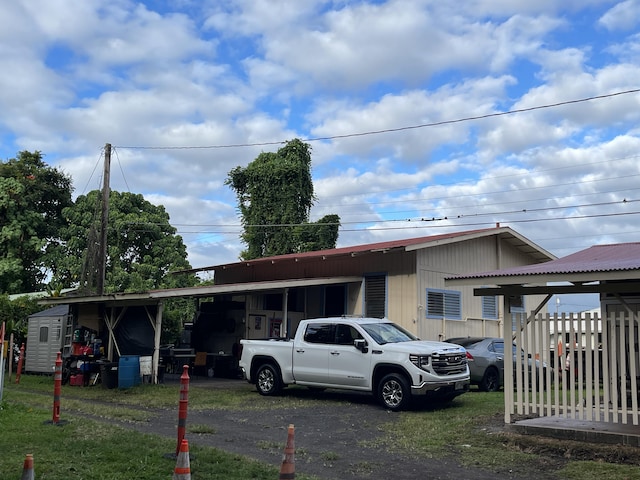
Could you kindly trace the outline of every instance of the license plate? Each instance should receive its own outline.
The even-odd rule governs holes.
[[[456,382],[455,385],[455,390],[464,390],[466,387],[466,382]]]

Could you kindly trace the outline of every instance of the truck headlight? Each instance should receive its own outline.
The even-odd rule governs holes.
[[[431,364],[431,355],[418,355],[410,354],[410,361],[417,367],[421,369],[426,371],[430,370]]]

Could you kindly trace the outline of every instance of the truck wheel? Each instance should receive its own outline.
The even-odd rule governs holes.
[[[256,377],[256,387],[258,392],[262,395],[269,396],[277,394],[281,389],[281,381],[277,369],[271,364],[264,364],[258,369]]]
[[[392,373],[383,377],[378,387],[378,394],[379,400],[384,407],[393,411],[398,411],[407,408],[411,401],[411,395],[408,383],[404,376]]]

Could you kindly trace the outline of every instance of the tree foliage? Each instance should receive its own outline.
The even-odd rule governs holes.
[[[338,215],[332,215],[314,224],[308,222],[309,214],[315,199],[311,171],[311,147],[297,138],[290,141],[276,152],[263,152],[246,167],[237,167],[229,172],[225,184],[231,186],[236,193],[244,230],[241,237],[248,248],[241,253],[241,258],[245,260],[283,254],[335,247],[338,235],[339,219]]]
[[[110,191],[109,205],[105,292],[133,292],[161,288],[170,288],[194,285],[197,281],[194,276],[182,275],[178,276],[168,275],[173,271],[191,268],[187,260],[186,248],[180,236],[176,234],[176,229],[169,224],[169,217],[163,206],[156,206],[145,200],[142,195],[124,192]],[[60,235],[64,243],[65,255],[60,257],[55,279],[67,283],[77,281],[81,276],[83,265],[82,260],[96,248],[88,234],[99,220],[99,212],[97,208],[101,194],[99,190],[78,197],[74,205],[65,209],[63,213],[68,224],[60,230]]]
[[[57,231],[64,223],[61,210],[71,205],[72,184],[70,177],[55,168],[49,167],[42,159],[41,153],[23,151],[15,158],[0,162],[0,293],[22,293],[43,290],[51,267],[57,246]]]
[[[8,335],[14,333],[14,342],[19,345],[26,341],[28,325],[28,316],[40,311],[44,308],[38,304],[36,298],[32,298],[28,296],[21,296],[11,301],[8,295],[4,294],[0,294],[0,322],[6,322],[6,328],[7,336],[4,340],[9,340]]]
[[[79,197],[73,203],[71,178],[45,163],[40,152],[30,153],[25,151],[18,154],[17,158],[0,163],[0,319],[7,321],[7,331],[15,333],[17,343],[25,340],[28,315],[44,309],[34,300],[25,295],[11,302],[7,294],[32,292],[46,290],[50,296],[59,296],[63,288],[78,286],[87,254],[96,251],[96,236],[91,235],[100,219],[100,191],[94,191]],[[171,275],[171,271],[189,269],[185,244],[169,222],[169,217],[164,207],[151,204],[140,195],[111,192],[109,206],[109,226],[105,288],[106,292],[143,291],[151,289],[193,286],[199,282],[195,275]],[[178,335],[184,321],[191,320],[195,308],[189,300],[175,299],[164,303],[163,338],[170,342]]]

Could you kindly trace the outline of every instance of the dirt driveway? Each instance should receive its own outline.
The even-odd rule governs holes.
[[[303,400],[318,395],[306,389],[286,389],[283,395],[300,397],[300,407],[283,408],[278,399],[261,397],[256,393],[256,402],[272,401],[271,410],[260,409],[188,411],[187,436],[191,444],[213,447],[252,458],[280,467],[289,424],[295,426],[295,464],[296,474],[314,475],[322,479],[360,479],[369,478],[392,479],[452,479],[485,480],[506,479],[537,480],[555,478],[540,471],[519,470],[517,465],[507,465],[499,472],[463,467],[454,457],[442,459],[412,457],[388,451],[381,440],[384,436],[382,425],[395,420],[399,415],[383,410],[369,395],[328,390],[322,393],[323,402],[313,402],[312,408]],[[143,424],[123,424],[123,426],[143,432],[177,438],[177,413],[173,411],[157,410],[152,420]],[[207,379],[197,383],[215,388],[230,388],[224,381],[212,381]],[[239,384],[253,390],[252,386],[238,380],[227,380],[237,389]],[[189,429],[198,426],[206,426],[207,433],[191,433]],[[197,462],[193,462],[192,471],[197,479]]]

